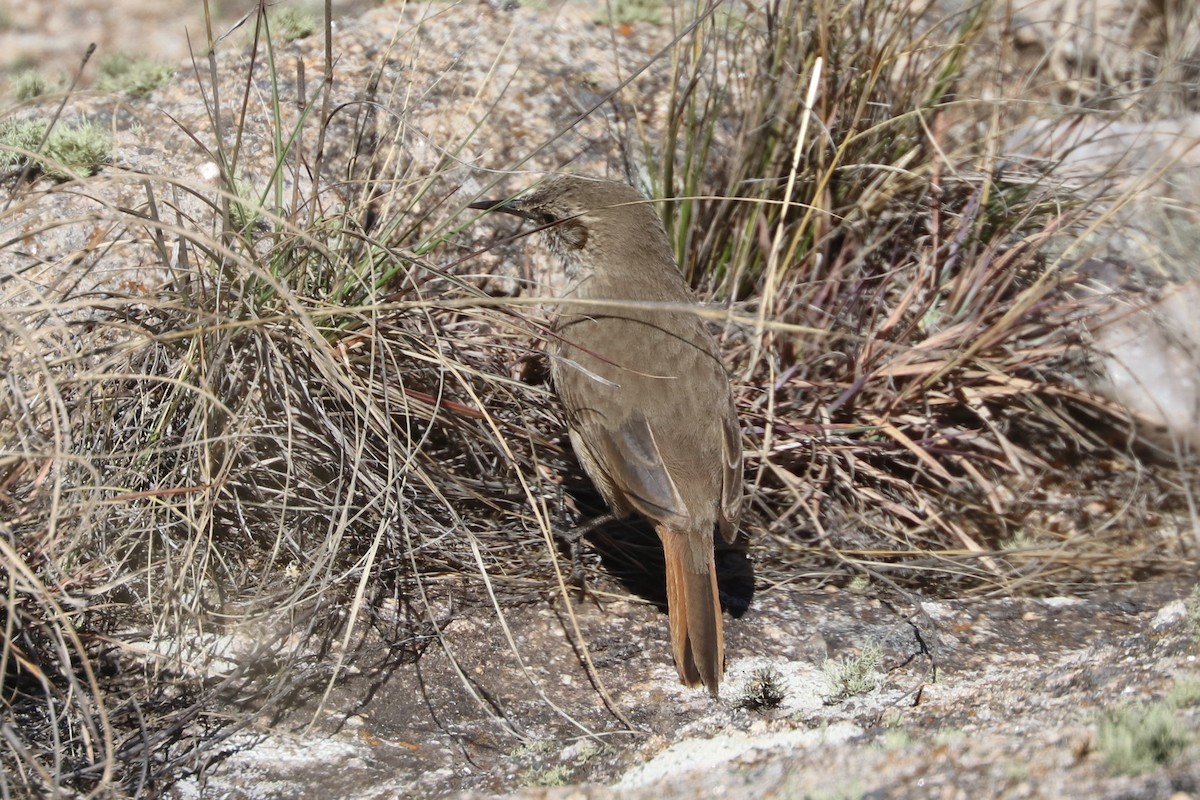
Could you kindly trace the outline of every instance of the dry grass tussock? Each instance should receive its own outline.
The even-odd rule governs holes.
[[[236,180],[241,126],[237,100],[209,107],[214,126],[239,134],[213,152],[224,190],[115,170],[64,184],[8,182],[0,279],[0,554],[4,567],[0,792],[21,795],[58,787],[144,794],[202,766],[241,725],[332,686],[365,633],[386,637],[397,660],[417,659],[452,616],[562,589],[554,534],[576,521],[567,491],[582,483],[548,387],[534,379],[547,321],[536,298],[499,295],[456,241],[468,217],[453,174],[392,173],[411,205],[381,205],[371,159],[387,149],[363,114],[352,167],[321,161],[329,107],[318,102],[272,132],[280,166],[264,195],[250,198]],[[1045,256],[1051,241],[1074,241],[1094,220],[1046,175],[1022,173],[992,155],[1003,136],[1004,109],[966,99],[967,63],[986,24],[986,9],[932,26],[885,0],[832,3],[784,0],[755,15],[719,8],[677,42],[670,128],[625,152],[661,194],[677,196],[668,221],[691,280],[725,305],[723,336],[746,424],[748,529],[761,553],[758,584],[847,579],[864,571],[893,587],[924,592],[1058,591],[1195,565],[1189,537],[1155,526],[1188,498],[1181,472],[1136,457],[1126,416],[1080,387],[1082,320],[1095,310],[1065,289],[1084,279],[1082,251],[1063,261]],[[36,226],[87,228],[81,247],[46,259],[23,245]],[[23,210],[51,193],[69,193],[84,213],[31,223]],[[143,278],[114,288],[98,277],[132,251]],[[278,79],[263,32],[257,69]],[[112,187],[140,193],[137,204],[109,202]]]

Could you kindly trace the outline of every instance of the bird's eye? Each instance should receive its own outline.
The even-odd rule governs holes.
[[[563,244],[570,249],[581,249],[587,244],[588,238],[588,230],[584,225],[573,219],[568,219],[555,229],[558,233]]]
[[[554,215],[548,212],[542,212],[539,217],[540,221],[543,225],[550,225],[556,221]]]

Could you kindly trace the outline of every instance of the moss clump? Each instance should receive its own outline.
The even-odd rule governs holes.
[[[173,66],[142,56],[134,56],[123,53],[116,53],[104,59],[100,67],[99,89],[108,92],[118,92],[137,96],[146,94],[166,84],[173,76],[175,71]]]
[[[1200,642],[1200,585],[1196,585],[1185,602],[1185,607],[1187,611],[1187,623],[1193,639]]]
[[[14,76],[11,86],[13,95],[17,101],[23,102],[44,95],[55,89],[55,85],[40,72],[32,69],[27,69],[19,72]]]
[[[594,16],[594,21],[598,24],[627,24],[639,22],[643,22],[655,25],[661,24],[661,12],[663,4],[661,0],[615,0],[609,8],[598,10]],[[611,8],[611,17],[608,9]]]
[[[276,41],[289,42],[313,35],[316,30],[316,18],[310,13],[302,9],[287,7],[274,11],[270,16],[271,31]]]
[[[0,123],[0,167],[24,167],[31,164],[38,171],[50,177],[65,180],[94,174],[111,159],[111,138],[105,129],[87,120],[57,126],[49,131],[49,122],[40,120]]]
[[[0,165],[7,167],[19,166],[27,162],[28,158],[25,154],[17,151],[37,151],[45,138],[49,123],[36,120],[17,122],[7,121],[0,124],[0,151]]]
[[[1172,763],[1192,742],[1194,738],[1183,721],[1179,719],[1174,706],[1168,703],[1155,703],[1147,705],[1128,706],[1109,712],[1100,724],[1098,735],[1098,747],[1111,771],[1117,774],[1137,775]]]
[[[877,645],[865,645],[857,656],[850,656],[835,660],[827,660],[823,667],[824,674],[828,688],[828,692],[823,699],[826,704],[834,704],[854,696],[866,694],[878,688],[882,682],[877,670],[882,661],[882,651]]]
[[[1200,705],[1200,675],[1186,675],[1178,678],[1168,695],[1168,702],[1176,708],[1185,708]]]
[[[570,780],[572,769],[565,765],[557,765],[549,768],[530,771],[525,777],[524,786],[533,787],[557,787],[566,785]]]

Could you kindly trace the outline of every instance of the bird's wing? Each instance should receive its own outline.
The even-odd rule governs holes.
[[[668,525],[677,524],[688,519],[686,506],[663,461],[652,430],[644,415],[634,412],[617,427],[600,427],[597,432],[599,454],[616,487],[636,510],[655,521]]]
[[[740,426],[738,424],[736,412],[731,399],[729,413],[724,416],[722,428],[723,435],[722,442],[723,465],[722,474],[722,493],[719,530],[726,542],[733,543],[737,534],[737,526],[743,500],[743,455]]]

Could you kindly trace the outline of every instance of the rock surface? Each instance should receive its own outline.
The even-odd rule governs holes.
[[[382,675],[366,667],[340,683],[313,731],[297,733],[267,727],[238,736],[239,753],[172,790],[173,797],[289,798],[430,796],[559,798],[824,797],[871,798],[1181,798],[1200,796],[1200,746],[1195,741],[1169,765],[1138,776],[1119,775],[1098,731],[1110,711],[1176,698],[1179,730],[1200,731],[1200,637],[1182,585],[1149,584],[1081,597],[928,600],[898,598],[895,607],[865,595],[767,587],[745,618],[729,623],[729,673],[719,702],[675,684],[664,617],[651,607],[623,602],[574,605],[581,632],[614,707],[606,712],[579,663],[562,603],[539,603],[504,614],[525,669],[495,624],[463,621],[446,631],[446,647],[472,686],[470,692],[443,652],[433,647],[418,664]],[[825,663],[853,659],[872,646],[881,652],[875,689],[833,703]],[[774,707],[754,707],[747,702],[764,670],[772,672],[779,699]],[[615,717],[618,712],[632,722],[632,732]]]

